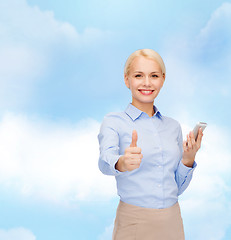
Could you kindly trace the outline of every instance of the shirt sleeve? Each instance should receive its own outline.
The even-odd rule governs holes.
[[[119,137],[118,133],[113,125],[115,125],[114,120],[112,117],[105,117],[101,125],[100,131],[98,135],[99,146],[100,150],[100,154],[98,164],[100,170],[103,174],[116,176],[121,174],[124,172],[121,172],[116,169],[115,168],[115,164],[116,164],[118,160],[122,155],[119,154]]]
[[[175,176],[178,187],[178,196],[184,192],[188,186],[192,178],[193,173],[197,165],[198,164],[194,161],[192,168],[190,167],[185,166],[182,162],[183,150],[183,143],[182,130],[180,124],[179,126],[178,142],[181,153],[181,155],[180,160],[176,171]]]

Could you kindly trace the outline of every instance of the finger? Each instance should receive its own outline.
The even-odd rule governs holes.
[[[138,137],[137,132],[136,130],[133,130],[132,135],[132,141],[130,145],[130,147],[137,147],[137,141]]]
[[[134,159],[130,160],[129,164],[131,165],[135,165],[140,164],[142,160],[140,159],[142,158],[136,158],[138,159]]]
[[[139,147],[128,147],[126,150],[127,153],[137,154],[141,153],[141,148]]]
[[[191,138],[195,140],[195,137],[193,131],[190,131],[190,134]]]
[[[194,147],[196,142],[195,141],[194,134],[192,130],[190,133],[191,138],[192,148]]]
[[[126,156],[129,161],[138,159],[142,159],[143,157],[143,155],[141,154],[129,154]]]
[[[184,141],[183,144],[183,150],[186,151],[188,150],[187,141]]]
[[[198,147],[200,147],[203,135],[202,129],[200,128],[199,130],[198,137],[196,142]]]
[[[192,147],[191,139],[189,135],[187,135],[187,139],[188,147],[190,150]]]

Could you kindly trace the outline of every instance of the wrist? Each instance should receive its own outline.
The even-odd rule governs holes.
[[[192,160],[182,159],[182,163],[187,167],[193,168],[191,167],[193,167],[194,159]]]
[[[125,169],[124,171],[123,164],[123,156],[121,156],[118,160],[116,164],[115,165],[115,169],[121,172],[127,171]]]

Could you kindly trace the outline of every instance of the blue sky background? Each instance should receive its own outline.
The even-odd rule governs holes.
[[[143,48],[151,48],[159,52],[165,61],[167,72],[165,84],[155,103],[162,114],[173,117],[181,123],[184,135],[199,121],[207,122],[208,126],[204,133],[203,144],[197,156],[198,165],[190,186],[180,198],[180,202],[185,228],[186,240],[231,240],[231,153],[229,143],[231,114],[230,110],[231,70],[231,1],[192,1],[110,0],[65,1],[25,0],[0,0],[0,236],[0,240],[67,240],[110,240],[116,209],[119,199],[116,193],[115,181],[113,177],[105,176],[98,170],[97,163],[99,154],[97,136],[102,119],[107,112],[123,110],[131,100],[130,93],[123,83],[123,67],[127,58],[133,51]]]

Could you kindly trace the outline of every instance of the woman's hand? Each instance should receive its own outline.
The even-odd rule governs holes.
[[[192,167],[195,159],[195,156],[201,145],[202,137],[203,135],[202,130],[200,127],[199,130],[198,136],[196,142],[195,140],[193,132],[191,130],[190,132],[187,136],[187,141],[184,141],[183,144],[183,151],[184,149],[182,162],[185,166],[189,167]]]
[[[116,169],[122,172],[127,171],[131,171],[137,168],[139,168],[141,161],[141,160],[143,157],[143,155],[141,153],[141,148],[137,147],[137,140],[138,138],[136,130],[133,130],[132,137],[132,141],[130,145],[130,147],[126,148],[125,151],[124,155],[120,157],[115,166]]]

